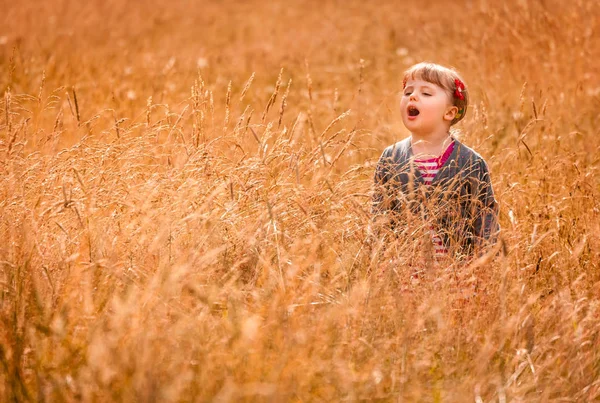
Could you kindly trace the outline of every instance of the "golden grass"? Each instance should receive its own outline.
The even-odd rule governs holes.
[[[375,399],[391,401],[592,401],[600,399],[600,228],[599,194],[600,26],[598,2],[519,1],[504,4],[482,1],[430,2],[401,6],[395,2],[225,2],[146,1],[144,6],[124,1],[3,1],[0,23],[0,181],[0,401],[87,401],[326,401]],[[502,252],[461,268],[442,266],[418,284],[411,284],[408,262],[419,251],[409,237],[387,250],[368,239],[371,182],[375,164],[383,148],[406,135],[396,110],[401,71],[420,59],[457,66],[470,86],[473,102],[461,128],[463,140],[487,159],[501,208]],[[476,295],[466,299],[463,292],[477,287]]]

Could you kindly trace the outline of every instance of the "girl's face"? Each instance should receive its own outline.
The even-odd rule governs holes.
[[[441,87],[435,84],[418,79],[413,80],[408,80],[404,89],[400,104],[403,122],[406,128],[412,133],[425,135],[449,129],[450,124],[457,112],[457,108],[453,105],[447,92]]]

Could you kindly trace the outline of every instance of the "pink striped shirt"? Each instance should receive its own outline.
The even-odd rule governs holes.
[[[438,157],[427,159],[415,159],[414,161],[426,185],[430,185],[442,167],[448,159],[454,149],[455,143],[453,140],[443,153]],[[444,256],[448,254],[448,250],[444,246],[442,238],[436,233],[435,229],[432,224],[430,231],[434,248],[434,256],[439,257]]]

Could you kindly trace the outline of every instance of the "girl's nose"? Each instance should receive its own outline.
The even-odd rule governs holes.
[[[411,93],[411,94],[409,98],[409,100],[414,101],[416,101],[417,98],[415,92]]]

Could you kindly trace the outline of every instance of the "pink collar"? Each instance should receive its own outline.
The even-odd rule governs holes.
[[[447,161],[455,147],[455,142],[453,139],[452,141],[441,155],[437,157],[428,159],[415,159],[415,162],[420,163],[428,163],[435,162],[437,163],[437,167],[439,168],[444,165],[446,161]]]

